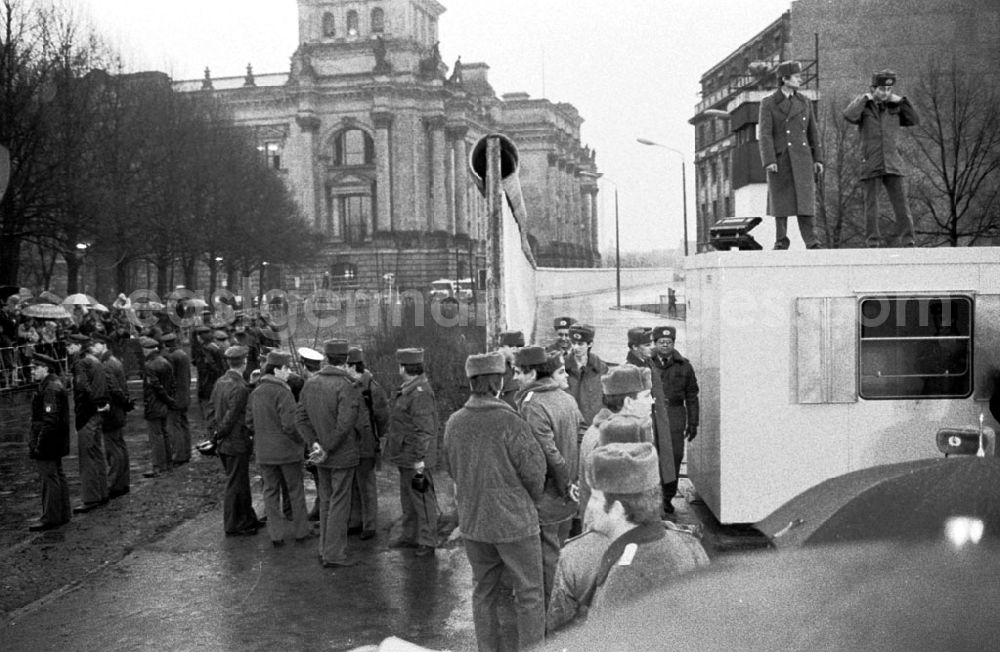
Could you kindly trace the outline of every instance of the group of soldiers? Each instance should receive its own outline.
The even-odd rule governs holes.
[[[442,466],[454,480],[460,531],[474,576],[473,615],[479,649],[528,648],[541,642],[545,636],[586,617],[590,610],[617,606],[672,577],[709,563],[706,552],[689,529],[674,523],[673,499],[685,442],[697,436],[699,386],[690,362],[674,349],[676,331],[672,326],[638,327],[628,330],[628,353],[624,364],[609,366],[592,351],[595,328],[563,316],[554,321],[556,340],[547,346],[526,346],[522,332],[503,332],[496,352],[469,356],[464,367],[472,394],[465,405],[448,419],[444,429]],[[515,623],[516,631],[503,631],[503,623]]]

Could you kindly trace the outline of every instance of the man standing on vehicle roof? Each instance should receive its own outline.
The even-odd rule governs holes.
[[[700,414],[699,389],[695,372],[690,362],[675,349],[676,329],[672,326],[659,326],[653,329],[654,342],[656,346],[652,360],[654,374],[658,373],[662,388],[671,440],[675,475],[675,479],[663,484],[663,508],[666,515],[674,514],[674,509],[671,502],[677,490],[680,466],[684,455],[685,440],[692,441],[697,435]]]

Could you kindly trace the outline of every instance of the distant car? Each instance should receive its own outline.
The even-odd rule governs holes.
[[[456,291],[456,285],[455,281],[448,279],[439,279],[431,283],[431,289],[428,295],[432,301],[442,301],[446,299],[455,299]]]

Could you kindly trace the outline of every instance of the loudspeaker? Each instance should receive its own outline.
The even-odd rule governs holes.
[[[508,204],[518,222],[525,225],[526,211],[518,176],[519,162],[517,147],[508,137],[502,134],[490,134],[477,141],[470,152],[468,164],[473,180],[480,192],[485,196],[485,179],[487,164],[487,143],[490,138],[498,138],[500,145],[500,164],[501,184],[506,195]]]
[[[762,246],[748,233],[763,220],[759,217],[724,217],[710,227],[710,243],[716,250],[728,250],[734,247],[740,250],[761,250]]]

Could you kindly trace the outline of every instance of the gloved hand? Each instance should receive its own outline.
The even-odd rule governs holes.
[[[693,441],[697,434],[697,425],[688,425],[686,429],[685,437],[688,442]]]

